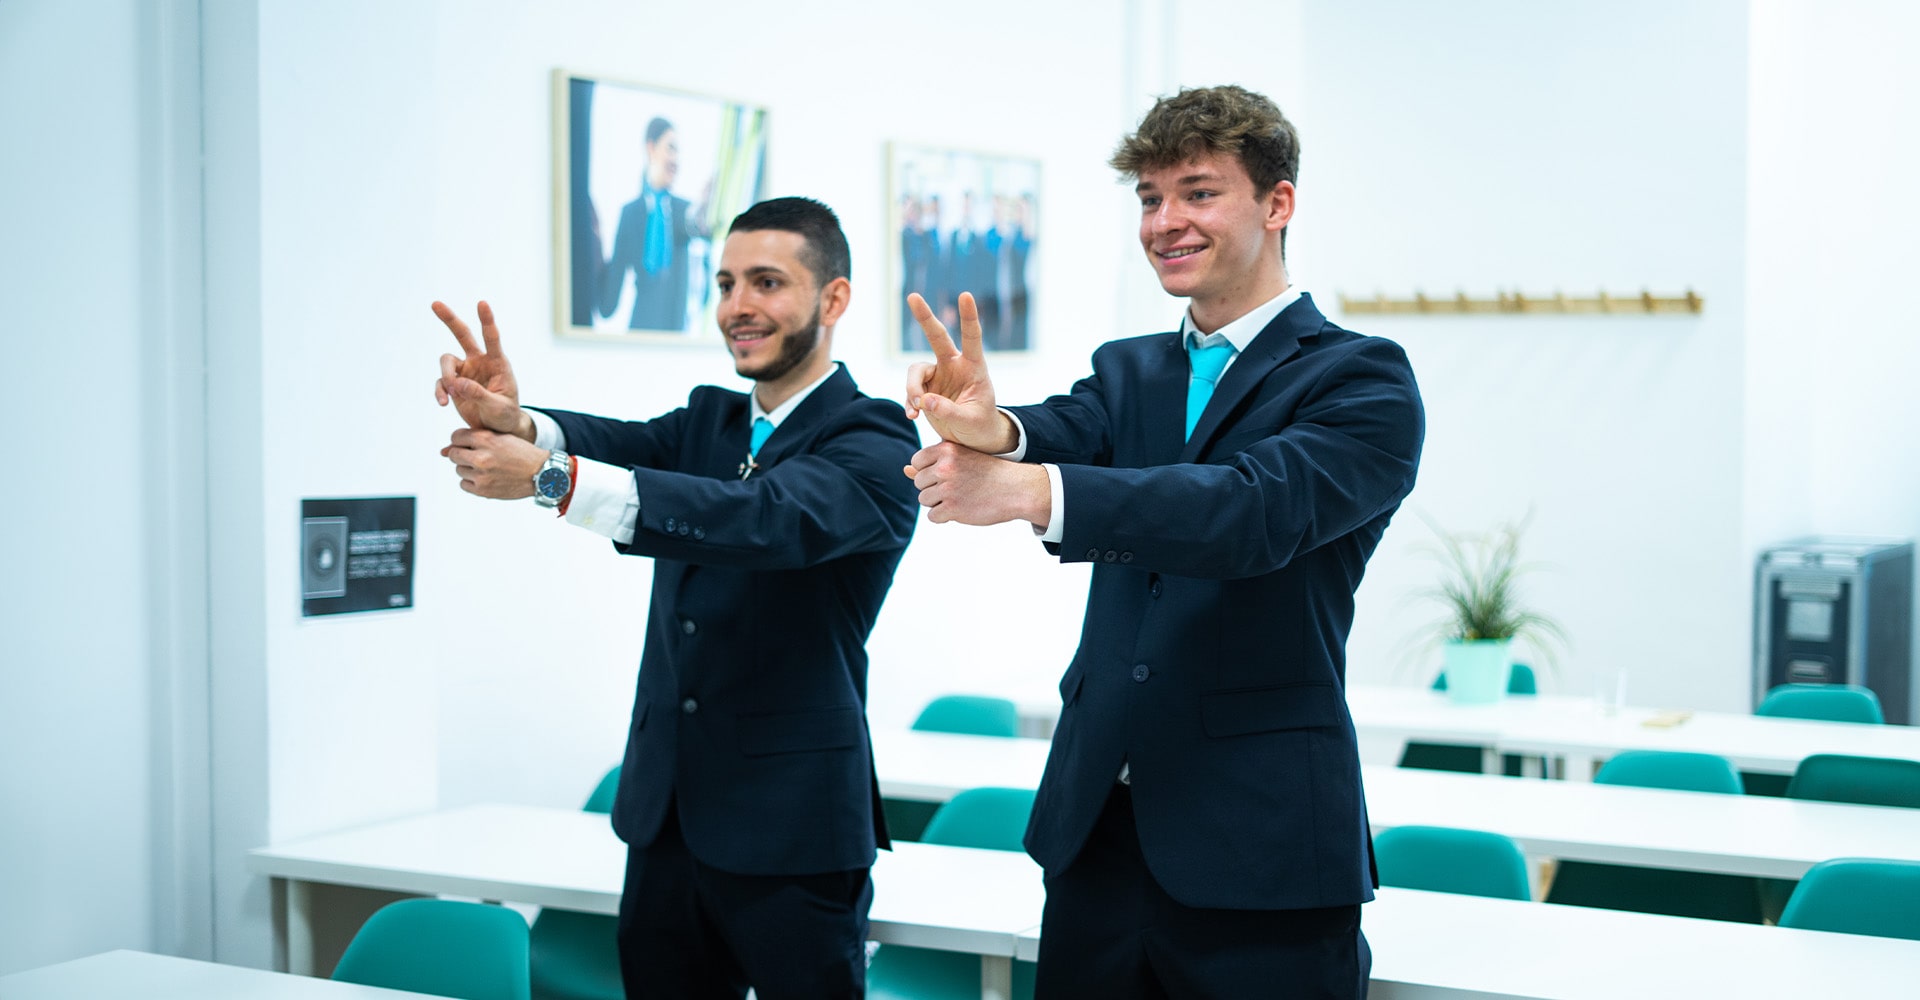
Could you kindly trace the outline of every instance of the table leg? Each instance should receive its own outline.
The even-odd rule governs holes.
[[[284,916],[281,927],[277,928],[276,952],[284,958],[284,971],[307,976],[315,975],[313,892],[311,884],[297,880],[276,880],[283,884]]]
[[[1481,748],[1481,774],[1498,774],[1502,772],[1501,761],[1501,756],[1494,745],[1486,745]]]
[[[1007,956],[982,955],[981,960],[981,992],[982,1000],[1011,1000],[1011,987],[1012,959]]]

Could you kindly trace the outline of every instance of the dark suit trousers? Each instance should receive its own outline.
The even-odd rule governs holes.
[[[1036,1000],[1187,998],[1365,998],[1370,970],[1370,951],[1360,929],[1359,905],[1306,910],[1245,910],[1201,909],[1184,906],[1164,892],[1148,870],[1140,850],[1129,789],[1116,783],[1085,846],[1065,871],[1048,879],[1036,983]]]
[[[631,1000],[739,1000],[751,985],[760,1000],[822,1000],[864,997],[868,913],[873,894],[867,869],[800,876],[756,876],[727,873],[698,862],[686,848],[675,809],[671,807],[658,837],[646,847],[630,848],[618,924],[618,940],[625,992]]]

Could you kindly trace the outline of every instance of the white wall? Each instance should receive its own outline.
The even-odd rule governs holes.
[[[1830,4],[1755,4],[1753,20],[1753,110],[1749,197],[1751,281],[1748,453],[1751,543],[1756,548],[1801,533],[1920,537],[1920,464],[1912,460],[1920,405],[1912,384],[1920,365],[1920,328],[1905,295],[1920,268],[1920,195],[1908,169],[1920,156],[1920,139],[1907,124],[1920,104],[1920,73],[1910,55],[1920,31],[1920,8],[1895,0],[1851,0]]]
[[[1528,582],[1528,597],[1562,621],[1575,640],[1556,687],[1584,694],[1589,664],[1627,664],[1635,702],[1736,710],[1744,707],[1748,573],[1741,529],[1746,129],[1746,5],[1736,2],[1561,5],[1492,0],[1443,5],[1378,0],[1365,3],[1309,2],[1301,245],[1311,248],[1310,288],[1336,316],[1338,295],[1491,294],[1497,289],[1678,293],[1690,286],[1707,299],[1702,317],[1352,318],[1347,325],[1403,343],[1420,378],[1430,423],[1419,484],[1371,565],[1350,650],[1352,677],[1365,683],[1427,676],[1435,657],[1404,654],[1403,640],[1434,613],[1402,596],[1430,584],[1434,567],[1414,550],[1432,538],[1418,512],[1453,530],[1478,530],[1534,511],[1525,554],[1551,565]]]
[[[209,937],[204,780],[178,780],[205,767],[205,582],[196,459],[200,397],[196,328],[181,319],[198,309],[197,296],[174,294],[177,284],[197,285],[192,196],[198,177],[181,181],[179,131],[198,105],[170,100],[193,75],[191,20],[129,2],[0,4],[0,308],[18,459],[0,510],[0,762],[0,975],[115,947],[203,950]]]

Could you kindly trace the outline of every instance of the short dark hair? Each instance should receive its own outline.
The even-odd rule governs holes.
[[[850,252],[846,238],[835,213],[823,203],[805,197],[781,197],[755,204],[733,220],[729,232],[780,231],[796,233],[804,239],[800,262],[813,273],[818,288],[838,278],[850,278]]]
[[[644,134],[644,142],[649,145],[654,143],[666,132],[673,129],[672,123],[663,117],[656,116],[649,121]]]
[[[1143,173],[1178,165],[1210,151],[1238,155],[1254,185],[1256,198],[1265,197],[1281,181],[1297,183],[1300,145],[1296,130],[1269,98],[1236,85],[1223,86],[1181,89],[1175,96],[1160,98],[1142,119],[1136,131],[1122,140],[1109,162],[1112,167],[1128,177],[1137,178]]]

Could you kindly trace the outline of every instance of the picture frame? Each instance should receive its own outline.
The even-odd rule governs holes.
[[[556,330],[559,336],[632,343],[713,344],[720,340],[713,319],[713,274],[718,262],[718,242],[730,220],[760,199],[765,175],[768,116],[767,109],[721,98],[559,69],[554,71],[555,285]]]
[[[890,142],[888,147],[889,291],[895,296],[888,323],[890,352],[897,355],[929,354],[924,335],[905,303],[908,292],[920,292],[958,341],[956,302],[959,291],[972,291],[980,310],[984,349],[992,355],[1026,354],[1034,349],[1033,316],[1041,168],[1038,158]]]

